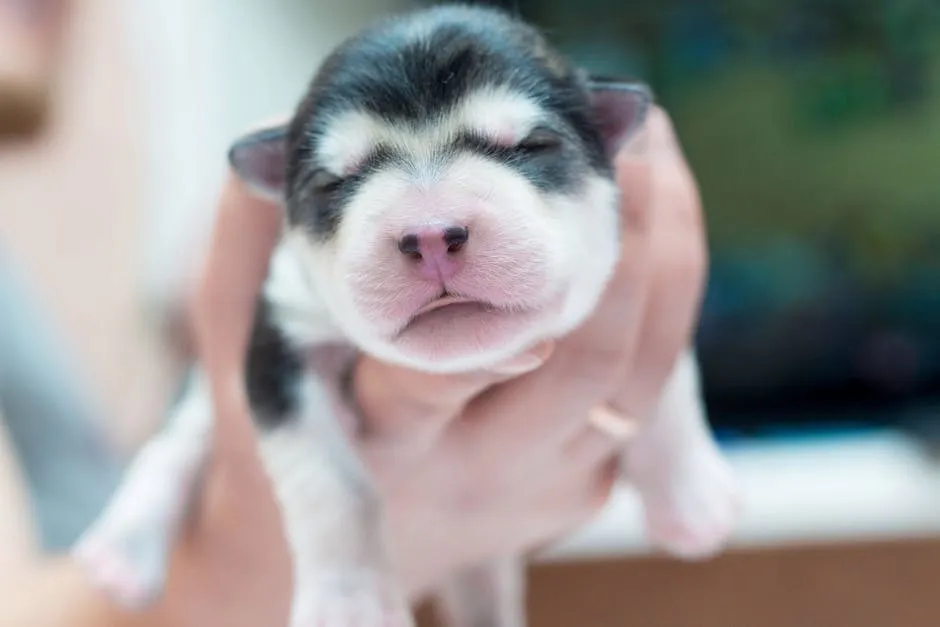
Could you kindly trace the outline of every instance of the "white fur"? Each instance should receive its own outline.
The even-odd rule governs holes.
[[[361,349],[384,360],[427,371],[457,372],[474,370],[511,357],[542,339],[566,334],[587,316],[599,299],[619,256],[617,240],[610,235],[618,230],[617,189],[610,181],[598,176],[588,176],[577,194],[543,195],[510,168],[474,155],[463,155],[434,176],[419,180],[431,165],[412,174],[390,169],[373,175],[347,207],[339,233],[327,243],[313,245],[302,229],[289,234],[277,256],[289,257],[288,248],[309,272],[303,285],[292,278],[297,272],[271,277],[276,286],[289,279],[310,301],[307,312],[329,311],[331,320],[342,321],[344,335]],[[393,243],[410,226],[427,221],[461,224],[485,224],[485,228],[471,228],[471,247],[483,236],[487,245],[472,258],[479,276],[468,273],[448,287],[465,295],[476,296],[507,309],[533,312],[512,336],[491,345],[468,345],[466,351],[443,360],[439,355],[406,353],[393,337],[404,319],[389,312],[411,292],[427,301],[439,294],[440,287],[413,284]],[[298,341],[310,336],[309,329],[290,325],[290,334]],[[491,293],[494,285],[505,285],[504,294]],[[473,293],[485,282],[488,293]]]
[[[741,503],[732,469],[723,456],[708,427],[701,396],[698,369],[694,355],[689,350],[681,357],[666,384],[655,415],[630,444],[625,459],[626,476],[638,490],[644,503],[647,535],[652,542],[676,556],[688,559],[701,559],[717,553],[732,532],[741,512]]]
[[[355,625],[360,620],[370,620],[366,624],[406,626],[411,622],[407,604],[396,585],[383,541],[381,510],[365,470],[352,450],[332,409],[329,398],[320,381],[307,376],[302,385],[304,413],[284,427],[262,436],[260,450],[281,507],[288,539],[293,552],[295,589],[292,627],[318,627],[322,625]]]
[[[278,324],[285,334],[299,345],[308,346],[326,343],[343,338],[343,334],[330,315],[326,303],[311,279],[303,263],[303,257],[297,254],[297,233],[288,235],[277,247],[273,253],[268,277],[263,289],[266,298],[273,303],[277,303],[274,313]]]
[[[208,458],[212,421],[211,397],[201,376],[197,376],[193,389],[178,407],[164,431],[146,443],[133,461],[116,493],[96,522],[80,539],[75,548],[75,554],[79,561],[89,566],[88,571],[97,584],[108,591],[125,607],[140,608],[152,602],[163,587],[170,547],[175,540],[189,511],[201,471]]]
[[[378,145],[386,145],[419,163],[426,161],[438,150],[463,132],[475,132],[506,145],[515,145],[545,116],[543,111],[532,99],[500,86],[486,86],[477,90],[463,99],[455,109],[441,119],[417,128],[405,124],[386,121],[366,111],[355,110],[343,113],[326,123],[328,130],[318,143],[317,162],[338,176],[348,174]]]
[[[526,589],[525,580],[526,561],[516,556],[510,556],[485,563],[458,573],[442,586],[438,600],[450,627],[477,627],[481,626],[504,627],[526,627],[525,598]]]
[[[344,209],[338,232],[325,242],[313,240],[303,227],[290,231],[274,256],[273,271],[265,293],[278,305],[278,322],[295,342],[306,344],[346,338],[368,354],[408,367],[443,373],[472,371],[509,358],[539,341],[568,333],[590,313],[601,295],[618,257],[618,190],[610,179],[586,174],[579,190],[546,195],[508,166],[474,154],[459,154],[442,163],[439,156],[457,133],[471,130],[517,143],[544,115],[534,101],[507,88],[488,86],[470,93],[451,113],[417,128],[382,120],[364,111],[349,111],[332,120],[318,143],[319,161],[337,172],[347,171],[380,143],[393,147],[405,165],[391,165],[369,177]],[[487,341],[449,336],[446,356],[433,345],[415,347],[397,337],[417,309],[437,297],[445,286],[416,282],[394,243],[407,232],[433,224],[468,226],[472,237],[464,253],[471,267],[446,285],[447,291],[483,301],[506,310],[507,334]]]

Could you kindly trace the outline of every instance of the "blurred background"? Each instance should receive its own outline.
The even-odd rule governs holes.
[[[521,11],[549,29],[560,44],[585,67],[608,73],[631,73],[648,80],[673,118],[701,188],[707,212],[713,265],[699,341],[714,424],[731,432],[758,435],[781,426],[806,427],[936,423],[940,401],[940,187],[933,173],[940,149],[940,4],[927,0],[696,1],[642,0],[621,3],[617,11],[601,0],[517,0]]]
[[[597,522],[561,544],[536,574],[535,625],[578,624],[590,607],[593,626],[632,624],[617,618],[624,602],[651,627],[769,625],[935,625],[940,607],[926,602],[918,575],[940,570],[940,474],[933,460],[940,431],[940,69],[940,3],[932,0],[517,0],[496,2],[534,21],[578,63],[597,73],[634,75],[648,81],[672,117],[702,192],[711,244],[711,275],[698,341],[711,420],[745,483],[749,511],[733,553],[707,566],[664,565],[644,555],[638,506],[625,490]],[[43,139],[0,143],[0,241],[65,334],[103,416],[127,415],[108,404],[128,402],[128,351],[144,342],[129,303],[121,320],[100,319],[100,303],[125,286],[159,315],[167,313],[202,245],[225,167],[223,156],[231,138],[260,121],[292,110],[318,63],[332,47],[377,16],[422,2],[405,0],[123,0],[75,2],[65,26],[65,62]],[[108,215],[107,222],[129,234],[122,250],[98,250],[82,216],[87,210]],[[152,426],[100,419],[123,451],[131,451]],[[100,340],[121,331],[130,339],[120,347]],[[908,573],[906,580],[876,578],[890,571]],[[780,605],[774,621],[759,612]],[[618,591],[627,581],[637,594]]]

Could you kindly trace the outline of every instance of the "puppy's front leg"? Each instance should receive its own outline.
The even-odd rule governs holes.
[[[147,442],[130,465],[119,487],[95,522],[86,530],[73,549],[73,554],[94,581],[117,602],[128,609],[142,609],[156,600],[164,586],[170,550],[190,512],[210,450],[210,437],[213,421],[210,392],[202,374],[197,374],[191,387],[173,412],[165,429]]]
[[[732,532],[740,514],[740,499],[737,485],[731,469],[710,432],[705,416],[694,355],[690,351],[681,357],[665,388],[656,413],[631,444],[626,455],[627,479],[639,489],[645,510],[647,534],[651,541],[678,557],[689,559],[709,557],[720,550]]]
[[[406,627],[412,624],[410,611],[391,570],[386,549],[380,504],[366,473],[350,445],[321,383],[309,374],[304,374],[296,390],[296,411],[279,415],[263,414],[263,406],[255,410],[261,431],[260,450],[279,502],[294,560],[295,591],[292,627]]]
[[[516,557],[507,557],[482,564],[459,573],[446,583],[438,593],[438,604],[449,627],[525,627],[527,623],[525,593],[526,566],[523,559]]]

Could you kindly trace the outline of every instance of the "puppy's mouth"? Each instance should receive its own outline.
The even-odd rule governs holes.
[[[405,326],[403,332],[414,325],[427,322],[441,321],[450,317],[465,317],[475,314],[498,313],[501,308],[476,298],[453,294],[443,294],[415,311]]]
[[[399,350],[413,358],[433,362],[437,365],[453,360],[469,359],[506,350],[511,350],[539,326],[539,321],[556,310],[556,305],[552,304],[536,307],[518,304],[500,305],[475,297],[453,294],[445,294],[417,308],[407,322],[392,339]]]
[[[416,318],[442,308],[460,305],[475,304],[481,307],[489,306],[485,302],[470,297],[445,293],[419,308],[412,316],[412,321]]]

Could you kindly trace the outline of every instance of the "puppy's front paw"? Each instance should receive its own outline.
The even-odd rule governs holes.
[[[718,450],[709,448],[698,451],[680,462],[650,488],[642,491],[646,522],[646,533],[651,542],[674,556],[688,560],[705,559],[713,556],[721,550],[731,535],[741,515],[742,505],[740,492],[731,467]]]
[[[91,579],[93,583],[119,605],[129,610],[140,610],[154,602],[163,588],[168,548],[165,533],[155,527],[113,524],[92,528],[73,549],[73,556]]]
[[[171,544],[184,516],[192,478],[181,465],[176,463],[159,447],[151,447],[141,455],[103,513],[83,535],[72,550],[73,556],[95,584],[117,603],[128,610],[139,610],[155,601],[163,588]]]
[[[348,572],[323,573],[303,578],[297,589],[291,627],[414,627],[414,621],[408,603],[396,584],[388,577],[365,571],[350,571]]]

